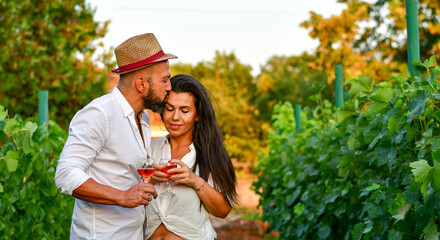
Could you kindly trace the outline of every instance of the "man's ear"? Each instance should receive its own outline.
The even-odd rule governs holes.
[[[148,90],[148,85],[147,81],[144,77],[140,75],[135,78],[135,85],[137,90],[142,93],[143,92],[147,90]]]

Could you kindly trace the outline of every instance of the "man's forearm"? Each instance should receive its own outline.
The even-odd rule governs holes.
[[[73,191],[72,195],[77,198],[86,201],[99,204],[114,205],[131,208],[136,207],[140,205],[148,205],[152,198],[157,198],[157,193],[154,188],[154,186],[149,183],[141,182],[132,186],[129,190],[123,191],[116,189],[112,187],[100,184],[91,178],[90,178],[81,185]]]
[[[109,186],[103,185],[97,182],[91,178],[89,179],[73,191],[72,196],[89,202],[101,204],[112,205],[120,205],[120,200],[121,202],[120,196],[124,192]]]

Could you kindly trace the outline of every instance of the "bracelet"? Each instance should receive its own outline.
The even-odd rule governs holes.
[[[197,192],[201,190],[203,187],[204,189],[204,187],[206,184],[206,180],[204,180],[204,182],[201,187],[195,190]]]

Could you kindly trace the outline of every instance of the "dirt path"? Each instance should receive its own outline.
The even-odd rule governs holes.
[[[258,206],[259,196],[255,194],[255,192],[254,191],[250,189],[254,180],[239,180],[238,183],[238,187],[240,206],[238,207],[254,207],[256,208]]]
[[[226,218],[221,220],[216,221],[213,225],[217,233],[217,240],[230,240],[234,239],[245,240],[264,240],[264,238],[268,224],[260,221],[255,221],[247,219],[242,219],[241,215],[230,215]]]
[[[258,212],[257,208],[259,199],[259,196],[254,193],[250,188],[252,184],[253,180],[238,180],[238,188],[240,196],[240,204],[237,208],[237,210],[230,213],[227,218],[223,219],[212,217],[211,221],[216,231],[218,236],[218,240],[231,240],[235,239],[246,240],[261,240],[265,239],[266,231],[269,225],[260,221],[255,221],[247,219],[242,217],[244,209],[248,212]]]

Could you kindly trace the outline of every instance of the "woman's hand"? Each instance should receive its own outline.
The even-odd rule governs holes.
[[[194,189],[196,193],[209,213],[217,217],[224,218],[228,215],[232,208],[227,199],[222,194],[222,193],[215,189],[207,183],[205,183],[205,180],[191,171],[191,170],[186,164],[179,160],[171,160],[171,163],[179,164],[180,168],[176,168],[168,170],[168,176],[171,180],[173,182],[184,184]]]
[[[187,185],[189,187],[196,189],[196,187],[200,187],[199,185],[203,184],[203,179],[195,174],[186,164],[179,160],[174,159],[169,162],[173,164],[177,164],[181,167],[179,168],[175,168],[168,170],[168,172],[167,177],[173,182]],[[201,184],[199,183],[202,182]]]
[[[155,169],[156,169],[154,173],[151,178],[151,183],[154,184],[164,182],[169,182],[170,180],[167,175],[167,174],[163,172],[163,170],[165,166],[164,164],[154,164]]]

